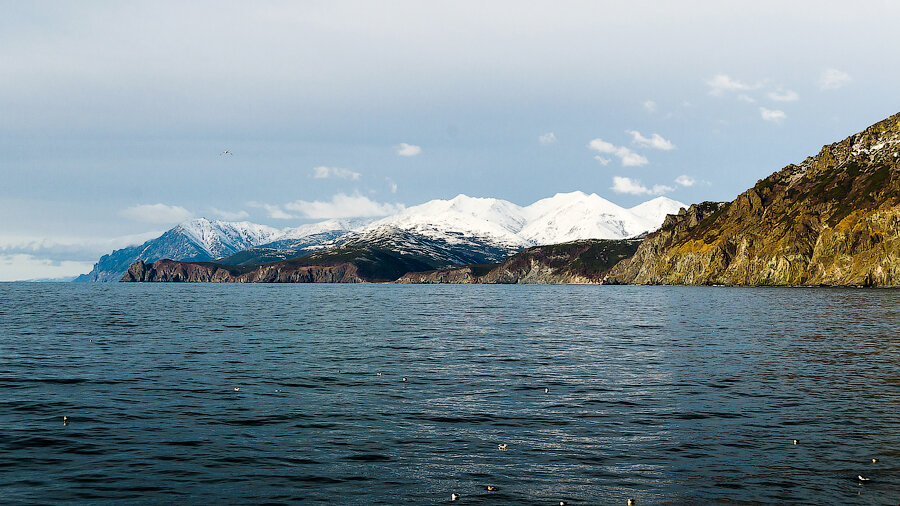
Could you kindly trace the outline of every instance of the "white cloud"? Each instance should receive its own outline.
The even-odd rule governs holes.
[[[646,112],[653,113],[657,111],[657,105],[654,101],[650,100],[646,100],[642,105]]]
[[[313,167],[313,177],[315,178],[322,179],[332,177],[353,180],[359,180],[361,174],[345,168],[321,166]]]
[[[751,85],[732,78],[729,76],[724,74],[720,74],[715,76],[706,83],[710,88],[709,92],[711,95],[720,96],[725,92],[746,91],[757,89],[762,85],[756,84]]]
[[[779,102],[791,102],[799,100],[799,95],[795,91],[791,90],[778,90],[772,91],[767,94],[767,95],[771,100]]]
[[[239,220],[244,219],[249,217],[249,213],[243,210],[238,211],[234,212],[233,211],[221,210],[211,206],[210,211],[211,213],[225,220]]]
[[[686,187],[690,187],[696,184],[696,180],[690,176],[684,175],[679,175],[675,180],[676,184]]]
[[[608,165],[611,161],[611,159],[603,157],[599,155],[595,155],[594,158],[604,166]]]
[[[420,146],[413,145],[405,143],[400,143],[396,148],[396,154],[400,156],[408,157],[412,157],[420,154],[422,150]]]
[[[616,146],[599,138],[590,141],[588,145],[590,149],[597,151],[601,153],[611,154],[615,154],[618,149]]]
[[[545,144],[543,145],[555,143],[558,140],[553,132],[549,132],[540,136],[539,135],[539,140],[540,144]]]
[[[193,213],[180,206],[171,206],[159,203],[155,204],[138,205],[127,208],[121,211],[121,215],[130,219],[150,223],[179,223],[192,217]]]
[[[749,103],[755,103],[756,101],[755,99],[746,94],[741,94],[737,96],[738,100]]]
[[[626,133],[632,135],[632,142],[638,146],[656,149],[665,150],[667,151],[675,148],[674,144],[670,141],[665,139],[656,133],[652,134],[650,138],[643,137],[640,132],[635,130],[626,130]]]
[[[650,162],[644,157],[632,151],[626,147],[616,146],[599,138],[590,141],[588,148],[603,154],[610,154],[619,158],[623,166],[640,166],[645,165]]]
[[[655,185],[651,188],[645,187],[640,181],[627,177],[613,176],[613,185],[611,188],[614,192],[635,195],[660,195],[674,190],[674,188],[663,185]]]
[[[396,193],[398,189],[398,184],[394,181],[391,179],[386,177],[386,182],[387,182],[390,189],[391,193]]]
[[[112,250],[143,243],[162,234],[163,230],[142,233],[117,237],[72,237],[62,236],[52,237],[30,236],[0,235],[0,255],[5,256],[19,254],[31,255],[45,260],[56,261],[76,260],[81,261],[96,260],[99,256]]]
[[[17,281],[37,279],[70,277],[91,271],[94,263],[87,261],[56,261],[27,254],[14,254],[12,255],[0,255],[0,281]]]
[[[357,193],[350,195],[339,193],[334,195],[330,201],[309,201],[299,200],[283,205],[285,209],[298,213],[297,217],[315,219],[366,217],[385,216],[397,213],[403,210],[405,206],[399,203],[379,203]]]
[[[256,202],[251,200],[247,205],[253,207],[261,208],[266,210],[268,217],[275,219],[293,219],[296,217],[282,210],[279,206]]]
[[[625,148],[620,148],[620,150],[625,150],[628,152],[624,154],[616,153],[620,158],[622,165],[628,167],[637,166],[641,166],[645,165],[650,162],[643,156],[633,152],[629,151]]]
[[[818,80],[818,85],[821,90],[836,90],[849,83],[852,79],[850,75],[842,71],[830,67],[822,72]]]
[[[760,107],[760,114],[763,120],[778,123],[782,121],[787,117],[784,111],[778,110],[774,110],[768,109],[764,107]]]

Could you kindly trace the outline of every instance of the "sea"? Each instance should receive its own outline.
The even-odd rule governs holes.
[[[237,504],[489,504],[580,505],[729,504],[898,504],[900,500],[900,291],[881,289],[486,285],[134,284],[0,283],[0,503]]]

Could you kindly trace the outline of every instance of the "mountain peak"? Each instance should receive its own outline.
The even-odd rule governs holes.
[[[574,199],[581,199],[589,197],[588,194],[580,190],[577,190],[569,192],[558,192],[549,198],[556,199],[565,199],[569,198]],[[590,195],[596,195],[595,193]]]
[[[173,229],[181,232],[192,242],[214,258],[223,256],[270,241],[282,232],[272,227],[246,222],[229,222],[204,218],[196,218],[182,223]]]

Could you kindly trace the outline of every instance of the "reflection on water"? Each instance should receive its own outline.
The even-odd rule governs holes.
[[[367,504],[443,502],[456,492],[466,504],[544,503],[615,504],[634,496],[640,504],[715,502],[896,504],[900,487],[900,291],[879,290],[538,286],[216,285],[149,284],[144,285],[0,284],[0,421],[0,496],[7,501],[245,502],[312,501]]]

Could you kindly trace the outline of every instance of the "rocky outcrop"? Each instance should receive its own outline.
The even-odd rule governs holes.
[[[670,284],[900,286],[900,121],[898,114],[842,141],[823,147],[819,154],[798,165],[790,165],[764,179],[729,203],[706,203],[694,205],[675,216],[670,215],[659,230],[648,237],[632,257],[615,266],[605,278],[606,283]]]
[[[132,264],[120,281],[127,282],[216,282],[247,283],[357,283],[367,281],[359,276],[357,267],[349,262],[326,266],[318,265],[298,265],[287,262],[280,262],[258,266],[248,269],[242,269],[210,263],[193,263],[173,261],[165,259],[149,264],[139,261]]]
[[[404,275],[396,281],[397,283],[418,284],[471,284],[478,283],[478,275],[474,267],[470,266],[465,266],[459,268],[412,273],[408,273]],[[492,267],[497,264],[489,264]]]
[[[451,269],[406,274],[396,281],[400,283],[453,283],[460,284],[473,283],[496,284],[596,284],[602,282],[604,274],[619,261],[632,255],[640,243],[640,239],[627,239],[625,240],[589,240],[529,248],[513,255],[499,264],[467,266]]]

